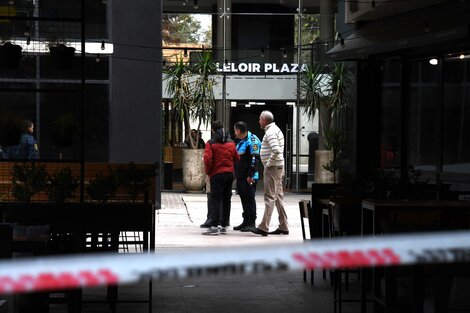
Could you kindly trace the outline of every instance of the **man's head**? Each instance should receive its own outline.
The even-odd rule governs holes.
[[[240,121],[234,124],[234,131],[236,138],[241,139],[245,138],[248,130],[246,122]]]
[[[23,130],[26,132],[33,133],[34,131],[34,123],[30,120],[24,120],[23,123]]]
[[[259,118],[259,123],[261,128],[263,129],[268,125],[274,121],[274,117],[272,113],[272,112],[265,110],[266,111],[262,111]]]
[[[194,138],[196,138],[197,134],[197,130],[196,129],[192,129],[191,132],[191,136]]]

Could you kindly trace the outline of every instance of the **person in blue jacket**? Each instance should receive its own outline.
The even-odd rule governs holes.
[[[240,121],[234,124],[234,130],[236,138],[239,139],[237,146],[237,151],[240,157],[240,161],[235,164],[235,171],[237,190],[241,200],[243,211],[242,215],[243,219],[242,223],[234,228],[234,230],[239,230],[243,232],[248,232],[255,228],[256,214],[256,204],[255,195],[257,182],[259,178],[259,174],[258,167],[260,163],[260,158],[259,154],[261,146],[261,142],[257,136],[249,131],[246,122]]]
[[[19,159],[39,159],[39,152],[37,143],[33,135],[34,130],[34,126],[33,122],[29,120],[25,120],[24,123],[23,130],[18,147],[16,157]]]

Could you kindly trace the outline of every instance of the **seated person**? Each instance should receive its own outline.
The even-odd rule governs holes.
[[[199,133],[196,129],[192,129],[190,133],[191,137],[187,137],[185,141],[184,142],[188,148],[191,148],[196,147],[194,148],[200,149],[204,149],[205,147],[205,143],[203,139],[202,138],[202,134],[200,130]],[[193,143],[192,145],[191,140]]]

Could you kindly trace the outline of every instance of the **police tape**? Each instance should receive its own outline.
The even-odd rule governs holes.
[[[281,271],[292,271],[306,269],[324,269],[377,266],[391,266],[433,263],[449,263],[470,262],[470,231],[461,231],[369,237],[352,237],[341,239],[314,240],[301,244],[291,244],[242,247],[219,247],[208,249],[190,249],[182,251],[161,251],[139,254],[92,254],[9,260],[0,262],[0,294],[55,290],[59,289],[89,287],[111,284],[120,284],[133,283],[149,277],[156,280],[181,279],[226,274],[244,274]]]

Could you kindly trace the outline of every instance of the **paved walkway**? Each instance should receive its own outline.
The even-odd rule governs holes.
[[[279,272],[252,274],[246,275],[223,273],[217,275],[172,281],[162,281],[154,283],[152,295],[153,301],[151,311],[155,313],[206,313],[210,312],[225,313],[259,313],[263,312],[276,313],[294,312],[299,313],[333,313],[333,294],[329,281],[321,279],[321,274],[318,270],[315,276],[315,286],[303,282],[301,272]],[[196,254],[199,247],[227,247],[243,245],[278,244],[302,241],[298,203],[302,199],[310,199],[310,194],[285,194],[286,209],[290,225],[290,235],[271,235],[263,237],[249,233],[242,233],[231,229],[242,221],[241,215],[242,211],[239,195],[232,196],[231,228],[226,235],[210,236],[203,236],[199,225],[205,221],[207,212],[207,199],[205,194],[196,194],[164,192],[162,196],[162,208],[156,212],[156,254],[162,251],[185,249],[193,249]],[[119,299],[142,299],[146,295],[148,285],[144,282],[135,284],[119,286]],[[118,303],[116,312],[148,313],[148,305]],[[83,304],[83,313],[110,312],[105,304]],[[105,288],[85,290],[85,297],[96,298],[101,291],[101,299],[105,298]],[[258,207],[258,222],[264,212],[262,193],[256,195]],[[343,313],[359,312],[359,304],[348,304],[343,307]],[[270,230],[277,228],[277,213],[274,212]],[[65,308],[61,306],[51,310],[50,313],[63,313]]]
[[[232,205],[230,223],[231,223],[227,235],[221,236],[204,236],[200,234],[205,230],[199,227],[206,220],[207,210],[207,194],[175,193],[162,193],[162,208],[156,212],[156,246],[157,250],[163,248],[193,248],[209,246],[228,246],[247,245],[273,243],[298,242],[302,241],[298,202],[302,199],[309,199],[311,195],[305,194],[286,194],[285,198],[286,210],[289,222],[290,230],[290,235],[272,235],[265,237],[246,232],[233,231],[233,226],[239,225],[242,221],[242,208],[240,199],[238,195],[232,195]],[[257,206],[258,223],[261,219],[264,211],[263,194],[256,194]],[[278,217],[277,212],[275,209],[271,222],[271,230],[275,230],[278,225]]]

